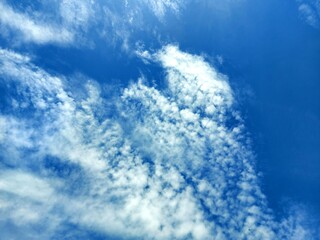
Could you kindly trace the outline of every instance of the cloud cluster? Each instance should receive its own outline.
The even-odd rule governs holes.
[[[0,166],[0,214],[1,238],[48,239],[58,239],[62,236],[70,238],[93,238],[91,233],[126,239],[311,239],[302,219],[292,215],[280,222],[275,221],[272,212],[268,207],[255,172],[253,159],[240,115],[235,109],[235,100],[226,76],[221,75],[201,57],[182,52],[175,46],[169,45],[155,53],[145,53],[149,61],[159,62],[166,71],[165,88],[161,90],[147,85],[144,78],[124,89],[120,96],[110,99],[102,97],[100,85],[90,80],[76,92],[68,88],[68,78],[53,76],[32,64],[29,58],[7,50],[0,50],[0,82],[11,94],[12,110],[0,115],[0,156],[2,160]],[[110,100],[113,107],[112,111],[106,110]]]

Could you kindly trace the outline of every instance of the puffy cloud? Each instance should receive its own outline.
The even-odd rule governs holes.
[[[243,139],[243,125],[239,113],[233,110],[234,98],[226,77],[219,74],[200,57],[184,53],[174,46],[168,46],[153,55],[154,60],[161,62],[167,73],[168,88],[165,94],[153,88],[148,87],[140,82],[125,90],[122,98],[126,101],[124,113],[125,117],[139,120],[133,131],[134,142],[139,142],[137,147],[150,158],[154,159],[164,165],[174,165],[182,173],[194,190],[194,195],[204,208],[207,219],[214,219],[210,224],[211,231],[220,238],[243,238],[251,236],[258,238],[274,238],[274,223],[265,202],[264,197],[258,186],[256,175],[252,167],[252,156]],[[233,124],[229,127],[228,122]]]
[[[264,194],[260,190],[257,175],[254,169],[254,161],[239,112],[235,110],[235,100],[226,76],[221,75],[201,57],[182,52],[175,46],[168,45],[156,53],[146,53],[148,60],[158,62],[166,70],[166,88],[160,90],[146,85],[143,78],[124,89],[120,96],[110,99],[103,98],[99,84],[89,79],[81,91],[71,91],[66,78],[52,75],[33,65],[28,58],[6,50],[0,50],[0,68],[1,84],[13,86],[9,90],[16,93],[11,95],[17,103],[24,102],[28,105],[15,104],[15,112],[10,112],[0,118],[0,137],[1,157],[6,160],[1,166],[0,185],[1,228],[6,228],[1,237],[12,237],[15,232],[4,227],[10,225],[14,229],[24,229],[30,239],[37,236],[37,229],[43,229],[44,239],[57,238],[67,232],[73,236],[84,236],[88,230],[107,236],[116,236],[124,238],[165,239],[211,239],[213,235],[217,239],[289,239],[293,236],[307,236],[308,229],[292,215],[281,222],[275,221],[272,212],[267,206]],[[113,111],[105,111],[112,100]],[[13,151],[16,155],[15,160],[9,159]],[[16,231],[16,238],[22,232]]]

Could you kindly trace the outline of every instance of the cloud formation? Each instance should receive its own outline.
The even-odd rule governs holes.
[[[128,239],[260,239],[312,239],[302,217],[298,218],[293,214],[279,222],[268,207],[254,168],[254,160],[240,114],[236,109],[236,102],[226,76],[220,74],[201,57],[182,52],[175,46],[169,45],[155,53],[145,52],[144,56],[162,66],[166,73],[163,90],[148,86],[146,79],[141,79],[124,89],[119,97],[104,98],[101,86],[88,78],[85,85],[74,91],[68,87],[68,78],[52,75],[32,64],[29,58],[7,50],[0,50],[0,82],[10,93],[11,110],[4,111],[0,118],[0,152],[2,161],[0,165],[0,212],[1,238],[18,238],[23,235],[25,239],[58,239],[67,233],[69,238],[94,238],[88,232]],[[111,104],[112,110],[106,110]]]
[[[40,2],[36,1],[33,5],[23,7],[5,2],[0,2],[0,24],[2,35],[6,36],[10,34],[17,42],[41,44],[53,44],[63,46],[76,46],[75,43],[85,45],[94,45],[96,40],[108,39],[112,42],[120,40],[124,48],[127,48],[133,31],[154,31],[150,29],[146,29],[146,22],[150,21],[150,16],[154,16],[158,21],[163,22],[165,16],[169,11],[178,14],[182,5],[181,0],[163,0],[159,1],[149,0],[129,1],[125,0],[115,1],[97,1],[85,0],[81,1],[71,0],[53,1]]]

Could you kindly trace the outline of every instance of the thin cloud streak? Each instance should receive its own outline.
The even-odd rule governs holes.
[[[45,44],[49,43],[62,44],[67,44],[72,42],[74,37],[73,33],[62,27],[56,26],[46,22],[32,18],[32,17],[16,11],[4,3],[2,1],[0,4],[0,23],[5,26],[6,26],[15,31],[19,32],[21,36],[23,41],[30,42],[34,42],[38,44]]]
[[[53,1],[48,1],[44,3],[39,3],[39,9],[33,12],[20,10],[16,9],[5,2],[0,2],[0,23],[3,30],[1,35],[5,36],[9,35],[18,43],[50,44],[67,47],[66,46],[76,47],[79,45],[94,48],[97,39],[101,40],[107,39],[106,43],[115,43],[120,42],[125,50],[129,50],[129,45],[134,45],[135,43],[131,38],[135,31],[148,31],[152,34],[153,29],[147,28],[145,22],[148,22],[148,15],[152,16],[160,22],[164,22],[164,17],[167,13],[172,12],[177,15],[179,14],[182,4],[180,0],[168,0],[154,1],[149,0],[129,1],[123,0],[115,2],[109,1],[95,1],[85,0],[81,1],[71,0],[64,0],[59,2]]]

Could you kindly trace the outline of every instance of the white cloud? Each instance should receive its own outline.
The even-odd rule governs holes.
[[[3,172],[2,170],[1,174],[2,178],[0,180],[0,189],[5,192],[10,193],[17,195],[21,197],[29,198],[37,201],[44,202],[48,201],[53,195],[53,191],[50,187],[44,180],[36,178],[29,174],[21,172],[15,171],[9,171]]]
[[[50,0],[52,1],[39,2],[36,11],[29,8],[17,9],[4,2],[0,2],[0,22],[2,35],[7,38],[11,38],[17,42],[30,42],[38,44],[55,44],[65,46],[74,46],[83,45],[94,46],[96,40],[107,39],[109,44],[120,41],[124,49],[128,49],[131,42],[131,37],[135,31],[144,31],[153,34],[154,29],[154,25],[147,27],[148,17],[153,16],[157,19],[163,22],[164,16],[170,11],[178,14],[182,5],[181,0],[163,0],[159,1],[149,0],[129,1],[125,0],[115,1],[100,1],[84,0],[80,1],[72,0],[66,0],[60,1]]]
[[[219,74],[200,57],[184,53],[174,46],[168,46],[153,55],[155,60],[160,62],[167,71],[168,91],[164,94],[155,89],[145,86],[141,82],[132,86],[124,91],[123,97],[126,102],[126,107],[123,114],[129,119],[141,119],[134,130],[134,140],[143,153],[164,165],[174,165],[191,181],[194,188],[200,190],[193,193],[209,211],[208,216],[220,216],[209,224],[212,232],[222,238],[241,238],[250,237],[271,239],[275,237],[273,230],[274,223],[258,186],[256,176],[251,166],[253,157],[244,143],[240,142],[243,126],[237,112],[232,109],[234,98],[225,76]],[[226,121],[234,118],[234,126],[228,128]],[[238,174],[241,168],[244,175]]]
[[[158,18],[162,19],[166,13],[168,11],[172,11],[178,14],[182,6],[182,1],[178,0],[142,0],[145,2]]]
[[[170,12],[178,16],[183,6],[183,1],[179,0],[139,0],[135,1],[129,0],[119,0],[121,1],[113,2],[109,1],[100,5],[102,9],[101,20],[104,25],[103,30],[101,35],[112,43],[120,41],[123,49],[127,51],[139,41],[141,41],[140,37],[136,38],[135,34],[143,32],[156,38],[158,38],[158,28],[159,24],[166,24],[165,17]]]
[[[94,1],[84,0],[86,1],[66,0],[62,0],[59,7],[60,9],[60,14],[63,19],[64,22],[68,25],[72,25],[76,27],[86,27],[86,26],[90,20],[94,15]]]
[[[319,28],[320,26],[320,1],[318,0],[297,0],[297,1],[299,5],[298,9],[300,13],[301,16],[306,23],[315,28]]]
[[[19,32],[22,36],[22,40],[29,42],[34,42],[39,44],[52,43],[63,44],[72,42],[74,37],[72,32],[65,28],[46,22],[40,20],[28,15],[16,11],[4,3],[2,1],[0,4],[0,22],[1,24]]]
[[[84,95],[68,90],[67,81],[62,77],[53,76],[33,65],[28,58],[6,50],[0,50],[0,75],[3,81],[12,83],[20,89],[16,102],[28,102],[28,115],[17,118],[19,103],[15,114],[0,117],[0,144],[1,152],[10,142],[18,153],[14,164],[7,159],[7,165],[1,165],[0,184],[1,227],[8,223],[29,233],[31,238],[36,235],[33,227],[39,225],[44,228],[47,239],[57,237],[69,223],[78,228],[91,229],[107,236],[120,236],[128,238],[163,239],[211,239],[213,235],[217,239],[275,239],[279,236],[283,239],[289,239],[293,236],[307,236],[308,229],[292,215],[282,222],[276,222],[259,187],[257,177],[253,167],[253,157],[246,143],[243,124],[240,115],[233,107],[235,100],[226,76],[222,76],[201,57],[181,52],[177,47],[169,45],[154,54],[144,54],[152,61],[158,61],[166,71],[167,88],[162,90],[147,86],[140,81],[124,89],[121,97],[113,99],[114,114],[105,112],[107,100],[101,97],[99,85],[89,80],[84,88]],[[13,118],[8,126],[3,122]],[[10,148],[4,158],[10,157]],[[7,230],[2,236],[11,236]],[[22,136],[20,143],[15,136]],[[10,163],[13,169],[6,169]],[[22,233],[18,231],[16,237]],[[77,230],[67,229],[72,232]]]
[[[28,239],[47,239],[51,237],[59,221],[59,216],[55,215],[53,207],[57,201],[57,196],[53,189],[51,181],[35,176],[31,173],[29,173],[17,169],[13,170],[0,170],[0,224],[2,230],[0,236],[5,239],[15,239],[19,238]],[[11,223],[15,224],[9,227]]]

